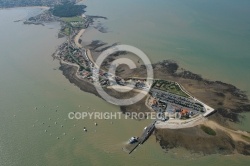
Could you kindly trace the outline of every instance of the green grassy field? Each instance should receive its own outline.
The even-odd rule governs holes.
[[[65,28],[61,31],[61,32],[68,36],[70,35],[70,29],[71,28],[67,27]]]
[[[81,16],[78,16],[74,17],[64,17],[60,19],[69,26],[73,27],[74,28],[79,28],[83,27],[85,21]]]
[[[217,135],[216,134],[216,132],[211,128],[207,126],[203,125],[201,125],[201,129],[207,134],[213,136]]]
[[[83,22],[84,20],[82,17],[78,16],[74,17],[65,17],[61,18],[61,20],[67,23],[74,22]]]
[[[190,97],[187,94],[182,91],[178,85],[173,82],[171,82],[163,80],[156,80],[154,84],[153,83],[153,88],[154,88],[164,91],[175,94],[181,96],[186,97]]]

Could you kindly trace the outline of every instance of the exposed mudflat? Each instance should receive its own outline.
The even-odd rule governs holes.
[[[227,154],[238,153],[246,155],[250,155],[250,136],[242,136],[242,133],[238,133],[230,129],[232,126],[228,126],[228,121],[238,122],[242,119],[240,113],[250,111],[250,106],[248,98],[245,93],[236,88],[235,86],[218,81],[211,81],[204,79],[200,76],[188,71],[179,68],[178,64],[170,61],[165,61],[153,65],[154,69],[155,78],[175,81],[179,83],[194,96],[217,110],[218,111],[209,117],[210,123],[206,124],[217,132],[215,136],[209,135],[202,130],[200,126],[192,127],[194,128],[177,129],[173,130],[169,129],[160,129],[156,130],[155,135],[163,149],[171,149],[177,147],[184,147],[192,152],[206,154],[215,154],[213,153]],[[83,91],[88,92],[100,97],[95,88],[90,82],[81,80],[75,75],[77,68],[62,63],[60,69],[62,71],[64,76],[72,83],[79,87]],[[123,113],[128,112],[151,112],[145,105],[146,97],[137,103],[129,106],[121,106],[120,108]],[[145,76],[145,67],[142,67],[132,70],[127,69],[117,73],[124,78],[136,76]],[[109,94],[120,99],[129,97],[135,95],[135,92],[124,94],[120,94],[112,90],[108,90]],[[211,126],[212,124],[217,124]]]
[[[169,80],[177,82],[183,86],[191,95],[212,107],[216,109],[220,115],[234,122],[239,122],[241,117],[240,113],[246,112],[250,112],[250,103],[248,98],[246,94],[236,87],[230,84],[224,83],[220,81],[211,81],[203,78],[199,75],[193,73],[184,69],[180,69],[178,65],[174,62],[168,61],[164,61],[153,65],[154,69],[154,78],[159,79]],[[133,70],[129,70],[127,69],[118,74],[124,78],[128,77],[139,76],[144,76],[146,75],[144,67]]]
[[[158,141],[163,149],[168,150],[179,147],[185,148],[191,152],[196,153],[200,153],[206,155],[219,153],[224,155],[238,153],[246,155],[250,155],[250,143],[249,145],[250,140],[249,133],[238,131],[231,130],[224,127],[213,121],[208,120],[205,125],[210,127],[216,132],[215,136],[207,134],[201,129],[201,125],[195,127],[182,129],[177,129],[173,130],[169,129],[164,129],[156,130],[155,133],[157,141]]]

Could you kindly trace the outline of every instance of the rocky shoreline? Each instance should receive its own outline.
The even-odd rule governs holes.
[[[228,121],[236,122],[240,122],[242,116],[239,114],[245,112],[250,112],[250,103],[246,94],[234,86],[220,81],[212,81],[202,78],[201,76],[181,68],[180,68],[178,64],[172,61],[167,60],[153,64],[154,74],[156,79],[169,80],[179,83],[192,95],[211,106],[218,111],[208,118],[222,125],[230,127]],[[166,129],[158,129],[155,133],[156,139],[160,144],[163,149],[169,149],[177,147],[183,147],[195,153],[212,154],[217,153],[226,154],[230,154],[236,151],[241,154],[250,155],[250,146],[243,142],[234,141],[227,133],[216,129],[217,136],[212,136],[208,135],[201,130],[199,126],[191,128],[174,130]],[[61,63],[60,69],[65,77],[73,84],[80,88],[81,90],[95,95],[101,97],[97,92],[93,84],[87,81],[83,80],[76,76],[77,67]],[[146,97],[134,105],[126,106],[120,106],[120,110],[124,113],[129,112],[150,112],[152,111],[145,105]],[[139,76],[141,77],[146,76],[144,65],[133,70],[126,68],[120,68],[119,77],[128,78]],[[97,54],[112,46],[107,46],[106,43],[98,41],[93,41],[88,47]],[[122,95],[113,90],[108,89],[108,92],[114,97],[121,99],[129,98],[130,96],[134,96],[136,92],[127,93]],[[88,16],[90,18],[90,23],[94,21],[94,19],[99,18],[107,19],[108,18],[97,16]],[[120,55],[124,55],[127,53],[125,52],[121,54],[112,55],[112,58],[117,57]],[[104,29],[99,29],[100,31],[104,31]],[[49,16],[44,18],[50,18]],[[191,145],[197,145],[195,146],[189,146]]]
[[[165,60],[157,63],[152,64],[154,71],[154,75],[155,79],[169,80],[177,82],[193,96],[197,98],[203,102],[216,109],[220,115],[229,120],[233,122],[238,122],[242,119],[242,115],[239,113],[250,112],[250,102],[245,92],[240,90],[236,86],[226,83],[219,81],[213,81],[206,79],[201,76],[190,71],[184,69],[180,67],[176,62],[169,60]],[[127,69],[129,68],[119,66],[118,69],[117,75],[123,78],[136,77],[140,76],[141,77],[146,76],[145,69],[144,65],[133,70]],[[108,45],[104,42],[96,40],[86,46],[86,47],[92,51],[92,53],[98,57],[101,52],[109,48],[118,44]],[[109,61],[113,60],[120,55],[123,55],[127,53],[117,53],[114,55],[110,55],[105,62],[107,67]]]
[[[155,68],[158,71],[160,66],[164,71],[164,68],[169,71],[169,77],[178,82],[189,92],[194,96],[200,99],[217,110],[218,113],[227,118],[231,121],[236,122],[240,122],[240,113],[246,112],[250,112],[250,103],[248,97],[245,92],[242,91],[233,85],[229,84],[219,81],[211,81],[203,78],[199,75],[193,73],[189,71],[183,69],[178,72],[179,68],[175,69],[178,64],[168,61],[164,61],[156,65]],[[161,69],[160,71],[156,72],[156,76],[161,78],[165,76]],[[168,64],[166,67],[166,63]]]
[[[154,74],[157,79],[166,79],[178,82],[194,96],[201,99],[216,109],[218,114],[229,120],[233,122],[239,122],[242,117],[239,113],[250,112],[250,103],[248,98],[246,94],[242,91],[234,86],[230,84],[224,83],[220,81],[211,81],[204,79],[200,76],[189,71],[183,70],[185,71],[179,72],[178,69],[179,67],[177,63],[170,61],[164,61],[153,65],[154,67]],[[65,67],[68,66],[62,63],[60,69],[66,78],[70,80],[70,82],[75,84],[81,89],[86,92],[92,93],[100,97],[94,88],[94,86],[89,82],[78,79],[75,78],[76,69],[72,67]],[[136,74],[145,75],[143,67],[136,69],[132,71],[127,71],[119,74],[125,78],[132,77]],[[127,112],[125,110],[129,110],[130,106],[125,107],[121,106],[123,112]],[[80,85],[79,82],[86,82],[86,84]],[[163,65],[167,63],[167,67]],[[203,92],[199,91],[203,88]],[[88,84],[87,88],[84,86]],[[200,93],[196,93],[197,90]],[[211,97],[213,99],[210,101]]]
[[[217,112],[210,116],[208,119],[224,126],[231,127],[228,123],[229,121],[234,122],[240,122],[241,118],[240,112],[250,112],[250,108],[249,101],[245,93],[236,88],[235,86],[218,81],[211,81],[204,79],[200,76],[186,70],[180,71],[177,63],[170,61],[164,61],[153,65],[155,74],[157,78],[166,79],[174,78],[173,81],[177,81],[198,98],[207,99],[202,101],[207,102],[216,108]],[[223,154],[232,154],[236,152],[245,155],[250,155],[250,145],[239,141],[235,141],[225,132],[221,130],[216,130],[217,136],[211,136],[205,133],[201,130],[200,125],[192,128],[178,129],[174,130],[168,129],[157,129],[155,132],[156,139],[164,150],[169,150],[178,147],[183,147],[191,152],[198,153],[202,153],[203,155],[216,154],[216,153]],[[64,64],[61,63],[60,69],[65,77],[73,84],[74,84],[82,90],[100,97],[95,88],[90,82],[79,79],[76,75],[77,69],[76,67]],[[120,106],[120,110],[124,113],[129,112],[150,112],[149,108],[145,106],[146,96],[144,99],[135,104],[128,106]],[[185,86],[190,84],[198,86],[202,84],[203,85],[196,91],[209,85],[209,90],[205,90],[207,95],[195,93],[195,90]],[[144,74],[143,71],[143,67],[123,73],[125,77],[131,76],[136,73]],[[211,97],[207,98],[209,95],[215,100],[216,98],[223,99],[223,104],[219,104],[218,101],[208,102]],[[115,96],[121,98],[116,92],[109,92]],[[234,105],[227,104],[228,100]],[[226,98],[230,96],[230,100]],[[227,105],[224,107],[224,102]],[[168,65],[164,67],[165,66],[167,62]]]
[[[216,130],[216,136],[211,136],[207,134],[202,131],[200,126],[195,126],[197,127],[190,128],[171,130],[172,129],[157,130],[155,131],[156,139],[159,143],[162,148],[167,151],[172,149],[175,148],[181,147],[186,149],[192,153],[198,153],[204,155],[218,154],[227,155],[237,153],[245,155],[250,155],[250,145],[243,142],[238,141],[234,141],[226,132],[220,130]]]

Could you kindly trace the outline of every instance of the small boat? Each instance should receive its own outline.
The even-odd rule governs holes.
[[[137,142],[138,142],[138,137],[131,137],[129,140],[129,144],[133,144]]]

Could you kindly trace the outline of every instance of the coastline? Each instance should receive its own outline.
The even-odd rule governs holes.
[[[95,67],[99,67],[98,66],[93,59],[92,53],[91,53],[90,49],[84,49],[87,51],[85,52],[88,58],[95,66]]]
[[[246,132],[236,131],[229,128],[231,128],[228,124],[225,117],[224,117],[217,112],[207,119],[203,117],[199,121],[195,121],[194,124],[190,123],[187,125],[190,125],[185,128],[176,128],[176,126],[170,127],[169,128],[164,125],[164,127],[156,124],[156,129],[155,133],[156,139],[160,144],[161,148],[166,150],[179,147],[183,147],[191,152],[196,153],[202,153],[205,155],[217,154],[216,153],[225,155],[238,153],[246,155],[250,155],[250,147],[247,141],[240,137],[233,137],[237,134],[247,134],[250,138],[250,134]],[[77,66],[72,66],[68,64],[61,64],[60,69],[65,77],[73,84],[80,88],[82,91],[90,93],[95,95],[101,98],[94,87],[90,82],[79,79],[76,74],[77,70]],[[121,106],[120,109],[123,113],[130,112],[128,111],[142,110],[150,112],[151,110],[145,105],[146,98],[133,105],[129,106]],[[216,131],[217,135],[215,136],[210,136],[205,133],[201,130],[201,125],[207,125],[211,127]],[[189,146],[193,143],[198,146]],[[199,141],[197,143],[197,137],[199,137]],[[207,146],[210,146],[209,150],[208,151]],[[228,126],[226,128],[222,126]]]
[[[232,154],[236,151],[241,154],[250,155],[249,148],[249,142],[240,137],[236,137],[232,129],[226,129],[231,127],[227,121],[240,122],[240,115],[237,113],[246,112],[250,112],[250,107],[248,98],[246,95],[233,85],[224,83],[220,81],[212,81],[205,79],[198,75],[189,71],[182,69],[181,72],[178,64],[168,60],[153,64],[154,72],[157,79],[165,79],[177,82],[183,91],[192,97],[194,96],[209,104],[217,110],[213,115],[208,117],[209,118],[199,117],[196,119],[184,123],[181,128],[176,125],[174,121],[170,121],[169,125],[161,125],[160,123],[156,124],[156,128],[155,135],[160,144],[163,149],[172,149],[168,145],[177,142],[173,147],[184,147],[187,149],[196,153],[211,154],[219,153],[220,154]],[[92,83],[80,78],[77,74],[80,67],[77,65],[65,62],[67,63],[60,63],[60,69],[65,77],[73,84],[80,88],[81,90],[95,95],[101,98]],[[146,102],[148,97],[146,97],[134,105],[126,106],[120,106],[120,110],[124,113],[129,112],[151,112],[152,110],[147,106]],[[83,35],[83,31],[81,29],[74,40],[75,44],[80,48],[83,48],[88,59],[89,59],[95,67],[96,65],[91,55],[91,50],[83,46],[80,47],[76,42],[79,36]],[[126,71],[123,77],[126,78],[130,78],[137,74],[144,75],[145,71],[143,67],[141,67],[134,70]],[[212,124],[217,134],[216,136],[209,136],[201,130],[201,125],[209,125]],[[190,142],[194,142],[199,136],[201,140],[199,147],[189,147]],[[111,89],[107,88],[111,94],[118,98],[126,98],[126,96],[122,96]],[[186,140],[176,140],[176,137],[184,137]],[[207,153],[207,146],[211,146],[210,150]],[[247,138],[250,137],[249,133],[245,133]],[[227,138],[227,143],[222,141]],[[193,136],[189,134],[193,132]],[[222,99],[217,101],[217,98]],[[215,139],[218,142],[214,143]]]
[[[194,87],[195,82],[197,85],[195,86],[199,86],[202,84],[204,85],[199,88],[194,88],[190,89],[189,87],[189,93],[190,91],[192,95],[197,97],[198,98],[203,98],[203,102],[207,95],[211,96],[211,98],[215,98],[215,97],[224,99],[225,97],[220,96],[222,92],[224,92],[229,93],[230,97],[234,97],[235,98],[230,98],[230,101],[236,105],[231,105],[231,107],[225,108],[224,108],[219,104],[221,103],[213,102],[209,102],[209,99],[205,100],[206,103],[211,103],[209,104],[216,108],[216,114],[218,114],[222,116],[228,120],[236,123],[239,122],[241,117],[238,113],[249,112],[250,112],[250,108],[249,101],[248,99],[242,98],[240,94],[234,94],[235,92],[240,90],[238,89],[232,85],[216,81],[209,81],[210,87],[211,88],[216,88],[211,93],[213,94],[206,94],[204,97],[204,94],[193,95],[197,89],[203,89],[203,87],[207,85],[208,84],[203,84],[207,82],[207,80],[200,81],[200,80],[195,79],[185,78],[177,76],[172,77],[174,76],[169,75],[169,73],[158,71],[156,76],[159,76],[156,78],[161,79],[162,77],[162,73],[165,78],[169,77],[173,80],[180,80],[178,81],[185,84],[183,85],[186,85],[191,82],[192,82]],[[131,72],[134,73],[139,72],[143,72],[142,70],[138,71],[138,69],[136,70]],[[204,87],[204,93],[208,93],[208,90],[207,91]],[[217,86],[222,89],[218,91]],[[76,68],[76,66],[80,67],[78,65],[74,65]],[[146,111],[150,112],[148,108]],[[83,81],[85,80],[80,79]],[[69,62],[68,65],[70,65]],[[124,111],[124,106],[123,109]]]
[[[79,43],[80,36],[81,37],[82,36],[86,29],[81,29],[75,37],[74,41],[76,45],[80,48],[84,47]]]
[[[50,7],[46,6],[18,6],[16,7],[0,7],[0,10],[6,10],[17,9],[21,8],[19,9],[25,8],[23,9],[28,8],[38,8],[46,10],[50,9]]]
[[[214,107],[217,111],[210,119],[224,125],[229,125],[225,122],[228,120],[235,122],[240,122],[238,113],[250,111],[250,104],[243,105],[249,101],[245,95],[237,88],[235,86],[218,81],[211,81],[204,79],[200,76],[189,71],[184,71],[186,70],[180,72],[178,64],[168,61],[167,67],[165,61],[153,64],[157,79],[165,79],[172,80],[179,83],[189,92],[191,96],[195,96],[205,102]],[[100,97],[92,83],[91,83],[80,78],[77,73],[81,66],[61,60],[60,61],[60,69],[65,77],[72,83],[79,87],[82,90]],[[130,106],[121,106],[120,109],[123,113],[127,112],[131,112],[135,110],[139,112],[143,112],[152,111],[145,105],[146,99],[144,99],[139,102]],[[139,73],[143,75],[145,71],[144,68],[138,68],[134,70],[128,71],[127,70],[123,77],[133,77],[133,75]],[[191,137],[185,132],[185,130],[194,130],[198,128],[203,123],[198,123],[193,126],[183,129],[174,129],[177,131],[179,130],[184,131],[184,136],[187,138]],[[80,36],[86,31],[82,29],[78,33],[74,40],[76,45],[80,46],[79,40]],[[85,48],[85,53],[91,61],[95,64],[94,60],[91,56],[91,50]],[[110,92],[120,99],[127,96],[122,96],[111,90]],[[165,131],[171,130],[166,128],[162,129],[158,128],[158,132],[162,130]],[[161,141],[167,139],[168,139],[168,134],[165,138],[164,133]],[[227,138],[225,133],[221,135],[221,139]],[[161,143],[161,147],[165,147],[167,143]],[[213,97],[214,99],[221,98],[221,100],[212,101]],[[204,151],[207,149],[203,147],[200,151]],[[215,115],[221,118],[216,120]],[[229,148],[229,151],[233,153],[232,148]],[[233,103],[232,105],[228,104],[231,100]],[[227,107],[225,107],[224,103],[225,99]],[[218,104],[223,100],[222,105]],[[221,146],[223,142],[220,142],[219,145]],[[194,138],[198,138],[195,134]],[[156,135],[159,136],[159,135],[156,131]],[[201,135],[206,138],[206,135]],[[233,141],[230,138],[229,142]],[[84,48],[82,45],[80,48]],[[204,92],[200,92],[202,89]]]

